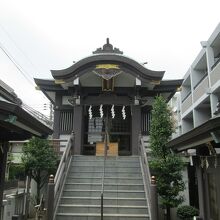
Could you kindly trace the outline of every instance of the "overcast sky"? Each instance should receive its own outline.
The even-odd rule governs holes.
[[[23,101],[41,111],[43,104],[49,101],[39,92],[34,89],[33,77],[38,78],[52,78],[50,71],[52,69],[61,69],[69,67],[73,62],[90,55],[97,48],[102,46],[106,41],[106,37],[110,37],[110,43],[124,52],[124,55],[128,56],[142,63],[148,61],[147,68],[155,70],[166,70],[165,78],[173,79],[182,78],[193,61],[201,49],[200,41],[207,40],[220,21],[220,0],[114,0],[64,0],[60,1],[52,0],[0,0],[0,45],[10,56],[14,61],[25,72],[25,78],[1,49],[0,52],[0,78],[13,88],[17,94]]]

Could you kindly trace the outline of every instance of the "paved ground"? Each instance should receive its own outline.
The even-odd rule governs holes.
[[[24,192],[24,188],[14,188],[12,189],[4,190],[4,194],[8,195],[15,194],[16,194],[17,190],[19,194],[20,193]]]

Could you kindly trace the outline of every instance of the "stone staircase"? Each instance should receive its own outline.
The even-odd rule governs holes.
[[[138,156],[121,156],[117,157],[108,157],[106,161],[104,184],[104,220],[146,220],[150,219],[149,217],[147,204],[139,158]],[[56,220],[92,220],[101,219],[101,193],[103,169],[103,157],[87,156],[74,156],[72,159],[71,164],[59,203],[56,214]]]

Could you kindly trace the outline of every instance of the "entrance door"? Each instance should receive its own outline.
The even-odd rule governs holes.
[[[112,107],[111,105],[104,105],[100,110],[100,106],[87,106],[85,109],[85,132],[84,139],[83,154],[95,155],[96,149],[97,144],[104,143],[105,129],[107,129],[109,134],[109,142],[113,145],[117,144],[118,148],[118,155],[131,155],[131,146],[130,142],[131,132],[131,117],[130,106],[116,106]],[[103,114],[103,117],[100,115]]]

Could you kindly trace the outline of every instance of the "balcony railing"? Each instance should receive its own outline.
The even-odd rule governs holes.
[[[209,88],[208,76],[206,76],[200,83],[196,88],[193,93],[193,101],[195,102],[201,97],[205,94],[207,93],[207,89]]]
[[[216,61],[211,68],[212,71],[217,65],[220,61],[220,57],[218,57]]]
[[[186,98],[185,100],[184,98],[184,102],[182,104],[182,113],[183,113],[192,106],[192,95],[190,92],[189,94]]]
[[[193,88],[194,88],[194,90],[198,87],[201,82],[208,76],[208,75],[207,71],[204,76],[197,82]]]
[[[191,91],[189,91],[186,96],[182,99],[182,103],[191,95]]]
[[[216,64],[215,68],[213,68],[210,74],[210,76],[211,86],[212,86],[217,82],[220,80],[220,64],[218,61],[218,64]]]

